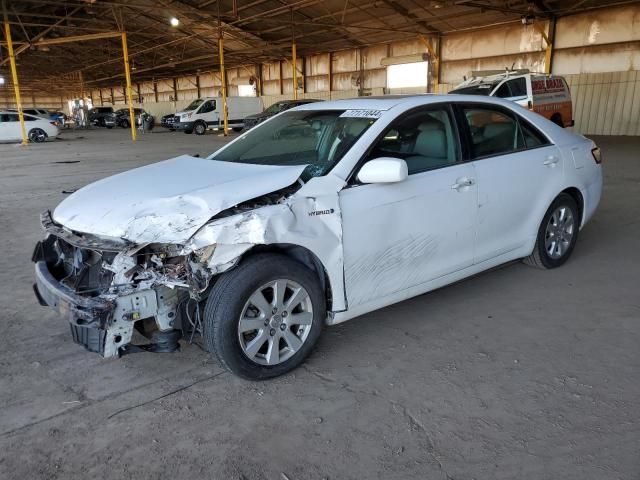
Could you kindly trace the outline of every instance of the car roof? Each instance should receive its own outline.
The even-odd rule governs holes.
[[[0,110],[0,114],[18,114],[18,112],[14,110],[15,111],[9,110]],[[29,113],[24,113],[24,115],[27,115],[36,118],[44,120],[48,120],[47,119],[39,116],[40,115],[36,115]]]
[[[320,102],[313,102],[297,107],[302,110],[313,110],[320,109],[324,110],[339,109],[360,109],[383,110],[387,110],[402,103],[414,101],[418,99],[426,99],[430,97],[446,97],[438,95],[425,94],[421,95],[397,95],[375,96],[348,98],[350,99],[331,100]]]
[[[413,95],[393,95],[361,97],[312,103],[299,106],[295,110],[346,110],[350,109],[361,110],[373,110],[386,111],[396,107],[412,108],[413,107],[437,103],[446,103],[454,101],[466,101],[474,103],[481,102],[485,102],[489,104],[506,105],[513,105],[513,103],[496,97],[488,97],[473,95],[445,94],[415,94]]]

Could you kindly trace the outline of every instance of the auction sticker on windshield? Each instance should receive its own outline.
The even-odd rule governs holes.
[[[347,110],[339,116],[341,117],[352,118],[368,118],[377,119],[381,117],[383,111],[377,110],[365,110],[357,109],[359,110],[352,109],[354,110]]]

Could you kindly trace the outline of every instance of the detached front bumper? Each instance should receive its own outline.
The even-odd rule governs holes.
[[[83,345],[87,350],[104,355],[104,351],[107,326],[112,317],[116,307],[116,302],[98,297],[86,297],[75,293],[57,281],[49,271],[45,260],[40,260],[35,263],[35,279],[34,290],[39,303],[44,306],[50,306],[69,321],[72,335],[74,342]]]

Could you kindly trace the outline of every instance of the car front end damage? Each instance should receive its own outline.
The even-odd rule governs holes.
[[[73,340],[87,349],[106,357],[114,357],[140,348],[155,351],[176,349],[181,330],[180,303],[202,289],[202,270],[195,273],[189,270],[190,260],[197,258],[198,253],[193,252],[193,259],[188,255],[180,255],[176,246],[153,245],[136,246],[128,243],[102,239],[68,231],[53,221],[50,212],[46,212],[40,217],[46,233],[45,239],[37,243],[33,256],[35,264],[35,292],[40,304],[52,307],[69,321]],[[136,332],[151,342],[135,349],[130,346]]]
[[[40,216],[46,237],[37,244],[33,257],[35,264],[35,293],[40,305],[51,307],[69,321],[73,341],[104,357],[115,357],[139,351],[168,352],[178,350],[180,337],[192,338],[203,332],[197,305],[202,305],[218,275],[236,266],[248,251],[259,245],[305,243],[305,238],[292,242],[310,218],[314,218],[315,229],[304,228],[307,241],[316,242],[331,235],[334,247],[327,250],[327,255],[341,262],[339,215],[332,215],[326,219],[310,217],[307,212],[325,208],[323,200],[295,196],[301,183],[295,184],[235,205],[214,216],[185,241],[173,244],[165,243],[133,242],[118,238],[93,235],[74,231],[56,222],[48,211]],[[322,272],[321,264],[311,266]],[[333,202],[336,197],[332,195],[331,207],[338,207]]]

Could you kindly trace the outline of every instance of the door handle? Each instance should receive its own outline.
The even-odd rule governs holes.
[[[548,156],[544,162],[543,161],[543,165],[548,166],[554,166],[559,162],[559,158],[556,156]]]
[[[475,184],[475,182],[473,178],[468,178],[464,177],[466,178],[461,178],[457,179],[455,184],[451,185],[451,189],[459,191],[462,188],[471,186]]]

